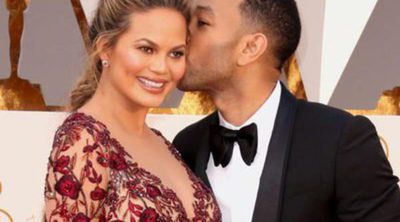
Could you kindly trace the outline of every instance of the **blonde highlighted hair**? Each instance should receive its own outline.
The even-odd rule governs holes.
[[[100,0],[91,23],[88,34],[90,47],[89,46],[88,59],[85,71],[70,94],[70,101],[68,106],[68,110],[75,111],[81,107],[92,97],[96,90],[98,81],[101,77],[102,69],[101,61],[99,56],[102,50],[106,50],[114,47],[120,35],[127,31],[130,25],[130,18],[132,14],[146,11],[157,8],[171,8],[181,13],[185,18],[188,24],[190,20],[190,8],[186,0]],[[97,48],[99,40],[104,40],[105,43],[102,49]]]

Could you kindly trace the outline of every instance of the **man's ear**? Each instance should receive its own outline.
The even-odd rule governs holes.
[[[240,44],[239,45],[239,53],[237,59],[237,65],[242,66],[246,65],[255,61],[259,59],[266,52],[268,45],[268,39],[264,34],[260,33],[253,33],[255,34],[250,34],[243,37]]]

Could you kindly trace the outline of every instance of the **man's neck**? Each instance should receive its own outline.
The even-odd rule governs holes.
[[[270,96],[275,88],[276,84],[279,83],[277,79],[266,81],[255,78],[248,78],[247,79],[245,75],[240,81],[237,80],[231,81],[235,83],[225,87],[221,91],[212,92],[211,95],[216,106],[219,111],[225,120],[231,124],[235,126],[240,126],[244,124],[251,116],[253,116]]]

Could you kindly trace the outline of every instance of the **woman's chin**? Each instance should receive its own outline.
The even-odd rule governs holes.
[[[146,92],[148,91],[141,89],[143,90],[132,92],[130,92],[129,98],[131,103],[134,104],[138,105],[145,108],[157,108],[161,106],[166,99],[171,89],[170,85],[164,89],[162,93],[154,93]]]
[[[144,108],[157,108],[161,106],[164,101],[166,97],[164,96],[156,96],[158,97],[151,96],[147,97],[143,96],[143,97],[136,99],[132,99],[132,104],[135,104],[140,106]]]

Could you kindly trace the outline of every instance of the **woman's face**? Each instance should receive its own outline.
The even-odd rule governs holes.
[[[187,33],[187,26],[185,18],[178,12],[172,9],[164,8],[159,8],[140,13],[136,13],[131,17],[130,28],[118,38],[116,45],[108,52],[101,53],[100,57],[109,61],[109,67],[104,67],[101,80],[105,83],[107,93],[123,98],[129,105],[138,105],[144,107],[157,107],[162,103],[166,96],[176,85],[185,72],[185,56]]]

